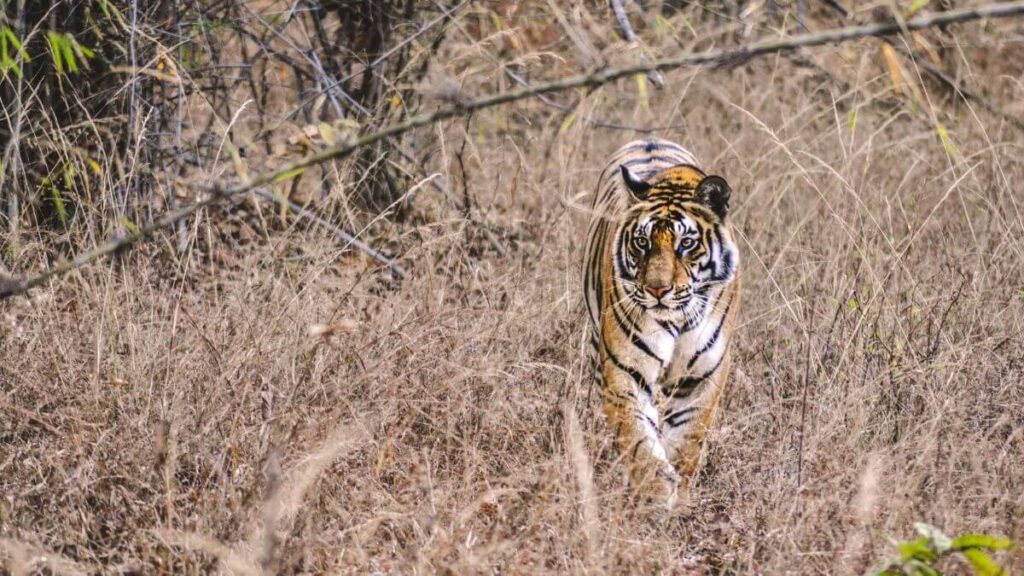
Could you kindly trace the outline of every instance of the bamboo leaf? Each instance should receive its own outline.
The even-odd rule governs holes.
[[[61,225],[65,225],[67,218],[67,210],[61,193],[58,187],[51,184],[47,187],[49,192],[57,214],[58,219]]]
[[[561,134],[563,134],[569,130],[574,123],[577,117],[578,109],[573,109],[566,117],[563,121],[560,127],[559,132]]]
[[[273,179],[272,183],[278,183],[290,180],[295,178],[299,176],[304,172],[305,168],[301,167],[288,170],[277,175]]]
[[[13,30],[5,26],[3,30],[5,38],[8,40],[24,61],[32,61],[28,53]]]
[[[61,44],[61,36],[54,32],[47,32],[47,38],[58,79],[64,74],[64,68]]]
[[[60,45],[61,50],[64,56],[65,64],[70,74],[71,73],[77,73],[79,69],[78,63],[72,45],[73,41],[69,35],[65,34],[62,38]]]
[[[643,74],[636,74],[635,78],[637,85],[638,97],[641,105],[644,110],[649,110],[649,102],[647,84],[647,77]]]
[[[120,221],[123,226],[128,230],[131,235],[137,237],[141,236],[142,232],[139,226],[132,221],[126,217],[122,217]]]
[[[941,122],[936,122],[935,128],[941,142],[947,154],[952,157],[960,156],[958,150],[952,141],[946,128]]]

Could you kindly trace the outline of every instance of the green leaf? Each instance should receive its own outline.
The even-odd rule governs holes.
[[[1003,572],[1001,566],[994,561],[984,552],[978,549],[967,549],[962,552],[979,576],[1000,576]]]
[[[647,85],[647,79],[645,75],[641,73],[635,74],[635,78],[639,101],[644,110],[649,110],[649,99]]]
[[[141,236],[141,229],[136,224],[126,217],[121,217],[121,224],[134,236]]]
[[[858,115],[857,108],[851,108],[848,113],[847,122],[849,132],[853,132],[856,126]]]
[[[937,122],[935,128],[942,144],[947,154],[952,157],[958,156],[958,151],[955,145],[952,141],[946,128],[941,122]]]
[[[71,73],[76,73],[79,69],[76,57],[72,47],[73,40],[69,35],[65,34],[60,45],[68,71]]]
[[[66,224],[67,214],[66,207],[60,191],[56,186],[50,185],[48,188],[59,220],[62,225]]]
[[[901,558],[906,561],[918,560],[934,561],[938,556],[932,546],[932,541],[928,536],[923,536],[915,540],[900,543],[898,548]]]
[[[60,35],[54,32],[47,32],[47,38],[57,75],[59,79],[64,73],[63,52],[61,47],[63,38]]]
[[[566,117],[563,121],[558,132],[563,135],[566,132],[571,128],[575,121],[577,116],[577,109],[573,109]]]
[[[980,548],[992,550],[1004,550],[1009,549],[1012,545],[1011,539],[985,534],[963,534],[952,539],[950,547],[954,550],[963,550],[973,548]]]
[[[8,40],[24,61],[32,61],[28,53],[13,30],[6,26],[3,26],[2,32],[5,39],[5,47]]]
[[[91,59],[95,56],[95,52],[91,49],[83,45],[76,40],[75,40],[72,45],[75,51],[78,55],[81,60],[87,64],[87,60]]]
[[[74,187],[74,177],[76,174],[74,167],[69,164],[65,164],[62,176],[65,187],[70,190]]]

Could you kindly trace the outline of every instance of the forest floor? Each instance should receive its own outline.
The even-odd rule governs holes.
[[[41,556],[57,572],[205,573],[217,567],[242,573],[474,573],[861,574],[894,553],[890,538],[911,539],[915,522],[927,522],[949,533],[984,532],[1024,539],[1024,132],[976,105],[966,105],[908,65],[901,86],[881,62],[877,40],[767,57],[730,69],[673,71],[663,91],[627,79],[591,92],[571,116],[533,102],[485,111],[422,133],[429,175],[469,203],[474,225],[425,184],[401,219],[375,219],[363,235],[397,256],[409,275],[400,282],[360,254],[339,247],[321,233],[266,210],[270,231],[208,213],[189,224],[213,248],[178,259],[165,241],[72,274],[0,306],[0,555],[12,566]],[[593,126],[586,118],[646,127],[693,150],[707,169],[729,179],[742,257],[743,298],[732,373],[689,512],[660,517],[630,500],[582,351],[584,318],[578,280],[589,198],[608,154],[640,133]],[[1004,112],[1024,118],[1024,90],[1011,72],[1022,45],[985,43],[960,45],[959,76],[1005,104]],[[1024,572],[1020,551],[999,555],[1009,573]]]

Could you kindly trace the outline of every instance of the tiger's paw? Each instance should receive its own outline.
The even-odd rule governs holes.
[[[673,510],[677,504],[677,493],[681,478],[672,465],[665,463],[647,470],[640,474],[634,473],[634,483],[636,491],[643,501],[649,504],[657,506],[666,510]]]

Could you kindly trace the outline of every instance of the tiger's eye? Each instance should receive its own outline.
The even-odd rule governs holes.
[[[642,251],[646,251],[649,247],[649,240],[644,236],[635,236],[634,239],[634,245],[638,250]]]
[[[678,247],[679,254],[681,254],[692,249],[696,245],[696,241],[692,238],[687,237],[680,240]]]

